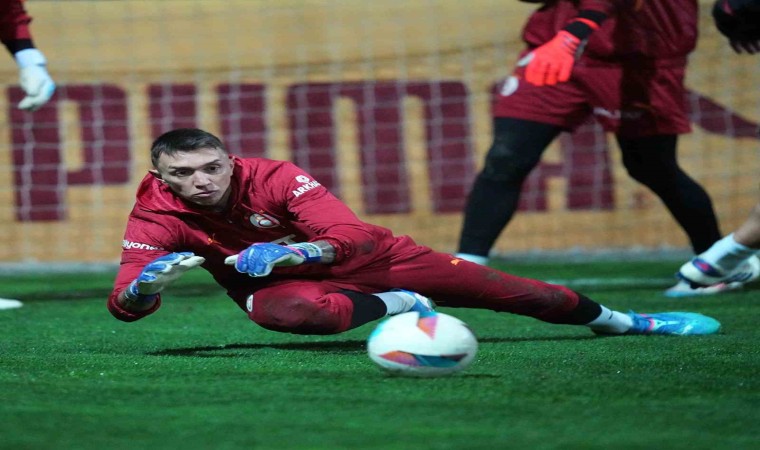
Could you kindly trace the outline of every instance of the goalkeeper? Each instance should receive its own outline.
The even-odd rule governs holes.
[[[152,169],[138,186],[136,203],[128,219],[124,237],[121,265],[107,303],[109,311],[121,321],[136,321],[156,311],[162,303],[161,293],[185,272],[202,265],[252,321],[269,330],[301,334],[336,334],[386,316],[411,311],[425,312],[434,308],[429,296],[443,306],[486,309],[525,315],[550,323],[584,325],[601,334],[708,334],[717,332],[720,326],[716,320],[696,313],[625,314],[611,310],[566,287],[514,276],[417,245],[409,236],[394,236],[388,229],[362,222],[353,212],[310,175],[290,162],[230,156],[218,138],[199,129],[177,129],[159,136],[151,148]]]
[[[484,264],[494,243],[517,210],[523,182],[539,162],[544,150],[562,131],[572,131],[593,116],[608,132],[614,133],[622,153],[622,161],[629,175],[657,195],[687,235],[695,254],[704,251],[721,237],[715,212],[707,192],[679,166],[676,153],[678,135],[691,131],[686,109],[684,79],[688,55],[695,48],[697,36],[698,4],[695,0],[644,1],[624,0],[553,0],[544,2],[529,18],[523,30],[523,38],[527,45],[514,72],[503,85],[494,108],[493,141],[467,200],[457,256]],[[666,293],[704,292],[681,282]]]
[[[760,202],[753,209],[745,222],[732,233],[717,242],[707,250],[682,266],[678,273],[679,278],[697,288],[720,291],[724,286],[740,287],[760,277]],[[714,4],[713,15],[717,29],[728,38],[731,46],[736,53],[760,54],[760,0],[719,0]]]
[[[33,111],[44,105],[52,96],[55,90],[55,85],[46,68],[46,58],[34,45],[29,28],[29,24],[32,20],[23,7],[21,0],[0,1],[0,39],[7,49],[13,56],[19,69],[20,86],[26,95],[17,106],[22,110]]]

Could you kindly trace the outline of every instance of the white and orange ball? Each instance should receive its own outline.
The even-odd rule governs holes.
[[[470,365],[477,353],[478,343],[474,334],[464,322],[452,316],[434,311],[425,313],[411,312],[396,315],[384,320],[373,330],[368,339],[367,349],[370,357],[380,368],[397,375],[421,377],[433,377],[447,375],[458,372]]]

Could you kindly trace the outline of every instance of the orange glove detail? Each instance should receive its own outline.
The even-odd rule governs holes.
[[[537,86],[552,85],[567,81],[570,77],[575,60],[575,54],[581,42],[579,38],[564,30],[560,30],[553,39],[537,48],[524,59],[527,63],[525,74],[526,81]]]

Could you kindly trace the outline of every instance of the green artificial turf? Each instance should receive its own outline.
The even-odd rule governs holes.
[[[373,324],[336,336],[298,336],[271,332],[255,326],[201,270],[189,273],[165,294],[163,307],[154,315],[134,323],[119,323],[104,308],[113,274],[0,277],[0,296],[24,300],[21,309],[0,311],[0,449],[508,449],[758,449],[760,430],[758,317],[760,294],[757,285],[741,292],[707,298],[667,299],[660,293],[672,282],[673,262],[604,263],[504,264],[508,271],[520,275],[565,282],[613,309],[649,312],[673,310],[702,312],[718,318],[725,326],[721,334],[701,337],[595,337],[584,327],[550,325],[528,318],[486,311],[440,308],[466,321],[478,335],[480,346],[476,360],[464,373],[436,379],[411,379],[384,375],[365,355],[365,340]]]

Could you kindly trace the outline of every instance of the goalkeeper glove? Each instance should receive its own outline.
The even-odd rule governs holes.
[[[225,264],[233,265],[238,272],[246,273],[253,277],[263,277],[269,275],[275,266],[280,267],[294,266],[306,263],[320,262],[322,257],[322,249],[314,243],[299,243],[286,246],[269,243],[255,243],[237,255],[228,256],[225,260]]]
[[[548,42],[540,46],[531,52],[518,63],[521,67],[527,65],[525,73],[526,81],[537,86],[552,85],[569,80],[575,61],[580,55],[587,39],[593,31],[599,28],[600,24],[607,16],[603,13],[591,10],[582,10],[577,17],[561,30]]]
[[[20,70],[20,85],[26,96],[18,105],[19,109],[30,111],[35,111],[47,102],[52,97],[56,87],[54,82],[48,73],[46,67],[46,60],[43,54],[37,48],[28,48],[15,53],[14,57]]]
[[[128,287],[125,292],[126,299],[148,302],[154,300],[158,294],[171,283],[179,278],[187,271],[202,264],[205,260],[203,257],[197,256],[190,252],[182,252],[178,253],[171,253],[160,257],[145,266],[140,274]]]
[[[522,61],[527,64],[525,75],[526,81],[537,86],[554,85],[560,82],[564,82],[569,79],[575,60],[575,54],[582,40],[561,29],[552,40],[534,50]]]

